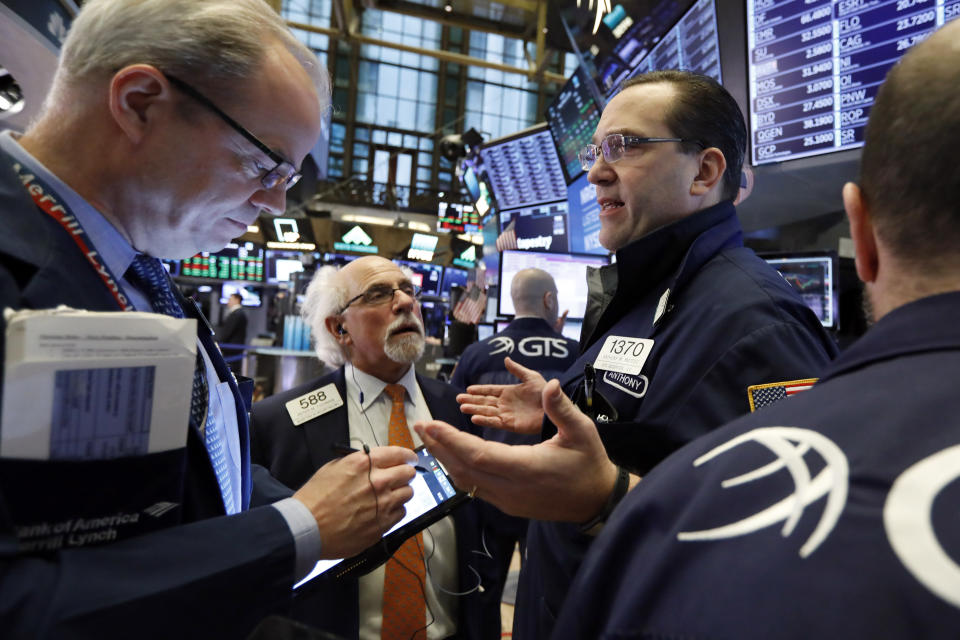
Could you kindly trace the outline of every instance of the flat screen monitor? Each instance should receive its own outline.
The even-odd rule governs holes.
[[[504,210],[559,200],[566,197],[566,181],[559,157],[546,124],[542,123],[513,135],[485,143],[479,152],[482,159],[492,194],[500,210]]]
[[[838,329],[838,299],[836,282],[837,266],[837,255],[832,252],[798,252],[800,253],[762,254],[762,258],[777,269],[781,274],[800,294],[804,302],[817,316],[825,328]]]
[[[606,256],[609,252],[600,244],[599,235],[601,226],[599,217],[600,208],[596,195],[596,187],[588,181],[586,172],[569,185],[567,195],[569,242],[569,250],[573,253],[592,253]]]
[[[566,319],[561,331],[562,335],[568,338],[579,342],[581,337],[582,321]]]
[[[588,266],[598,267],[608,264],[608,260],[605,256],[576,254],[560,254],[541,252],[507,250],[502,253],[500,278],[498,316],[511,316],[515,314],[512,300],[509,293],[513,276],[522,269],[534,267],[539,268],[551,274],[556,282],[558,290],[559,311],[567,310],[569,319],[583,319],[587,301],[587,291],[586,270]]]
[[[878,89],[888,71],[906,51],[945,23],[960,16],[960,4],[953,0],[901,0],[886,2],[855,0],[811,2],[804,0],[746,0],[747,20],[749,114],[752,162],[756,165],[822,154],[862,146],[866,122]]]
[[[242,244],[230,243],[222,250],[216,253],[202,252],[191,258],[182,261],[180,272],[181,276],[208,278],[223,280],[262,282],[264,278],[264,251],[262,247],[249,242]]]
[[[302,253],[297,251],[279,250],[272,250],[268,249],[266,252],[266,282],[273,284],[289,282],[293,274],[304,270],[304,266],[301,260]]]
[[[220,300],[220,305],[226,305],[231,295],[235,293],[241,295],[241,302],[242,306],[257,307],[261,306],[261,297],[259,292],[251,286],[242,282],[225,282],[221,285]]]
[[[579,149],[590,142],[599,121],[601,108],[598,102],[599,97],[593,85],[593,81],[583,65],[580,65],[547,108],[546,116],[549,129],[558,153],[567,183],[571,182],[583,172],[578,156]]]
[[[491,337],[495,334],[495,329],[493,324],[489,323],[480,323],[477,325],[478,333],[478,340],[484,340]]]
[[[478,229],[472,225],[479,226],[483,217],[489,212],[493,205],[492,197],[486,180],[481,177],[482,169],[482,159],[478,154],[472,154],[461,160],[459,167],[459,173],[473,209],[480,220],[470,223],[470,227],[466,228],[464,232],[475,233]]]
[[[450,297],[451,288],[455,285],[466,288],[469,272],[467,269],[448,266],[444,268],[441,290],[441,296],[446,298]]]
[[[336,266],[340,267],[344,266],[355,259],[362,256],[354,254],[324,253],[323,256],[323,264]]]
[[[643,21],[633,22],[633,27],[627,30],[614,48],[614,54],[601,64],[598,73],[598,87],[608,100],[617,93],[622,81],[637,74],[651,71],[677,69],[693,71],[722,81],[720,61],[715,0],[697,0],[665,34],[666,25],[657,25],[653,28]]]
[[[404,260],[396,259],[392,261],[401,266],[410,268],[414,275],[413,282],[417,285],[421,287],[423,295],[430,296],[439,296],[441,289],[444,268],[440,265]]]
[[[512,223],[516,241],[516,247],[520,250],[537,250],[556,253],[566,253],[570,251],[567,214],[567,204],[565,200],[500,212],[500,228],[502,234]]]

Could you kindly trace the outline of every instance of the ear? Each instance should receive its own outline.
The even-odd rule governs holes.
[[[859,186],[852,182],[847,182],[843,188],[842,195],[845,209],[849,220],[851,237],[854,244],[856,270],[859,278],[866,283],[873,283],[876,279],[878,270],[877,247],[876,238],[869,211],[862,192]]]
[[[556,301],[556,296],[554,292],[550,291],[546,291],[543,295],[542,303],[545,309],[551,309],[554,305]]]
[[[345,345],[350,338],[349,333],[346,332],[342,333],[337,329],[342,323],[339,316],[329,316],[324,320],[324,324],[327,331],[334,337],[336,341],[342,345]]]
[[[698,172],[691,185],[690,195],[697,196],[703,196],[719,185],[727,166],[723,153],[717,147],[710,147],[700,152]]]
[[[108,99],[110,113],[117,125],[134,144],[140,143],[153,125],[153,120],[162,112],[157,107],[169,108],[172,104],[172,90],[169,83],[160,71],[150,65],[138,64],[126,67],[115,73],[110,82]]]

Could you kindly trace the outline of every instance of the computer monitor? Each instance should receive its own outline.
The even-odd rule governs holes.
[[[497,314],[503,316],[516,315],[509,292],[512,280],[515,274],[522,269],[534,267],[542,269],[551,275],[557,283],[559,308],[561,313],[566,310],[570,319],[583,319],[587,301],[587,291],[586,270],[588,266],[598,267],[608,264],[608,259],[604,256],[580,254],[562,254],[528,251],[508,250],[502,252],[498,307]]]
[[[566,183],[561,163],[546,123],[540,123],[521,132],[485,143],[479,152],[488,178],[491,191],[499,210],[504,210],[566,199]]]
[[[760,254],[763,259],[777,269],[781,274],[800,294],[804,302],[817,316],[823,326],[829,329],[839,329],[837,283],[837,254],[833,252],[792,252],[794,253]]]
[[[495,329],[493,324],[489,323],[480,323],[477,325],[478,333],[478,340],[484,340],[491,337],[495,334]]]
[[[223,282],[221,287],[219,304],[226,305],[229,299],[232,294],[237,294],[241,296],[241,302],[242,306],[257,307],[261,306],[261,293],[245,282]]]
[[[567,216],[569,236],[569,251],[573,253],[591,253],[601,255],[606,255],[610,252],[600,244],[599,235],[601,226],[599,217],[600,209],[596,194],[596,187],[589,182],[585,173],[570,184],[568,188],[567,203]]]
[[[289,282],[293,274],[304,270],[304,266],[301,260],[303,254],[297,251],[279,250],[272,250],[268,249],[266,252],[266,282],[273,284]]]
[[[507,328],[511,322],[511,320],[497,319],[494,324],[496,333],[499,333]]]
[[[467,282],[469,275],[469,271],[465,269],[449,266],[444,268],[443,278],[440,295],[445,298],[449,298],[451,289],[454,285],[466,288]]]
[[[566,337],[579,342],[581,337],[582,321],[578,320],[572,320],[568,318],[565,322],[560,333]]]
[[[864,129],[878,89],[888,71],[906,51],[945,23],[960,16],[960,8],[950,0],[905,0],[894,2],[847,1],[810,6],[805,0],[789,0],[775,3],[768,0],[746,0],[746,15],[751,160],[755,165],[818,155],[862,146]]]
[[[546,116],[549,129],[558,153],[567,183],[572,182],[583,172],[578,156],[579,150],[586,144],[590,143],[600,118],[599,97],[589,73],[584,66],[580,65],[547,108]]]
[[[693,71],[722,81],[715,0],[697,0],[673,23],[663,24],[663,20],[673,18],[677,15],[666,9],[657,14],[655,20],[635,20],[623,33],[611,54],[598,67],[597,86],[608,102],[618,91],[623,80],[638,74],[651,71],[677,69]],[[624,22],[628,18],[624,12]],[[617,26],[612,33],[617,34]]]
[[[401,266],[410,268],[414,275],[414,283],[422,288],[422,294],[426,296],[440,296],[444,268],[440,265],[398,259],[394,259],[393,262]]]
[[[560,201],[502,211],[499,215],[501,234],[512,224],[518,250],[538,250],[556,253],[567,253],[570,249],[568,233],[567,201]]]

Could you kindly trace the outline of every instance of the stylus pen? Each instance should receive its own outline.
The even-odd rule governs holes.
[[[331,449],[336,453],[343,456],[362,451],[348,445],[337,443],[331,444]],[[414,465],[414,469],[421,473],[427,473],[428,470],[422,466],[418,465]],[[369,446],[365,444],[363,451],[369,454]]]

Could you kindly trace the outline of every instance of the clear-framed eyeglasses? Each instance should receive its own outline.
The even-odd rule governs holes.
[[[608,135],[601,141],[600,145],[588,144],[582,147],[578,153],[578,157],[582,168],[587,172],[593,167],[599,154],[602,153],[606,163],[614,163],[621,159],[627,149],[638,147],[650,143],[681,142],[697,142],[692,140],[679,138],[646,137],[627,135],[617,133]]]

